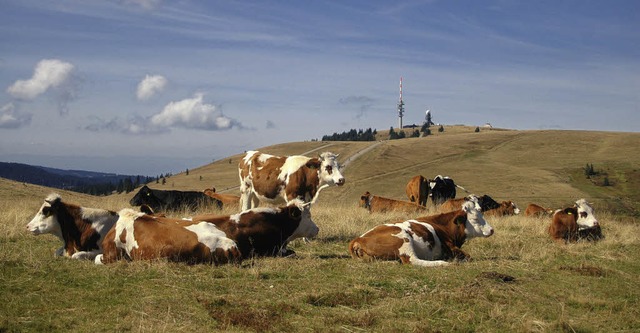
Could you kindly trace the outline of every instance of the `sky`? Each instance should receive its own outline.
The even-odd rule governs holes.
[[[273,144],[310,140],[356,128],[386,130],[398,124],[399,79],[403,77],[404,124],[422,124],[428,109],[435,123],[480,126],[489,123],[494,127],[527,130],[547,129],[640,132],[640,1],[512,1],[508,0],[326,1],[55,0],[0,0],[0,160],[59,168],[151,176],[198,167],[229,156]]]

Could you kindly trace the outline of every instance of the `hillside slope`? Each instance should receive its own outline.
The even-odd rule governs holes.
[[[581,197],[588,198],[598,206],[623,214],[636,216],[640,208],[635,200],[640,191],[640,158],[636,147],[640,146],[640,133],[543,130],[526,131],[504,130],[484,130],[476,134],[470,127],[458,126],[446,129],[444,133],[428,137],[376,142],[300,142],[280,144],[256,149],[263,152],[282,155],[305,154],[309,156],[325,151],[338,152],[341,164],[350,161],[343,172],[347,180],[346,186],[326,189],[320,197],[318,205],[356,204],[360,195],[366,191],[379,195],[405,200],[405,184],[413,176],[419,174],[432,178],[439,174],[449,176],[472,193],[490,195],[498,200],[513,200],[522,207],[532,202],[554,207],[564,206]],[[149,187],[161,189],[194,190],[216,187],[217,191],[238,194],[237,163],[243,155],[239,154],[211,163],[168,178],[165,185],[152,183]],[[612,186],[601,186],[597,180],[586,178],[583,169],[588,162],[607,176]],[[356,159],[348,160],[361,151],[365,151]],[[457,196],[466,195],[461,190]],[[365,152],[370,145],[376,146]]]

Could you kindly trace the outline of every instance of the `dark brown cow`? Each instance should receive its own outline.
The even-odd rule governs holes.
[[[502,201],[498,208],[490,209],[484,212],[485,216],[492,217],[500,217],[507,216],[516,215],[520,213],[520,209],[516,205],[516,204],[511,201]]]
[[[426,206],[429,195],[429,182],[426,178],[421,175],[417,175],[410,179],[406,186],[406,193],[409,200],[410,201],[422,206]]]
[[[590,204],[584,199],[577,200],[575,206],[556,211],[552,218],[552,222],[548,230],[552,239],[559,242],[575,242],[581,239],[592,240],[598,240],[604,237],[602,234],[600,226],[594,214],[594,210]]]
[[[240,196],[236,196],[236,195],[216,193],[216,189],[214,188],[210,188],[212,189],[204,189],[203,193],[223,203],[223,207],[239,207],[240,201]]]
[[[554,211],[554,210],[550,208],[546,208],[536,204],[532,203],[530,203],[525,210],[525,211],[524,215],[528,217],[536,217],[549,216],[553,215]]]
[[[378,259],[385,260],[399,260],[404,264],[411,264],[427,267],[447,265],[449,259],[467,260],[470,256],[460,249],[467,239],[475,237],[490,237],[493,233],[493,229],[484,219],[480,207],[476,201],[467,201],[462,205],[462,210],[424,217],[397,223],[377,226],[351,241],[349,245],[349,251],[352,257],[368,260]]]
[[[305,204],[298,200],[294,200],[287,206],[272,208],[256,208],[244,211],[238,214],[228,216],[200,215],[192,218],[192,222],[205,221],[214,224],[230,238],[236,242],[244,259],[254,256],[273,256],[291,254],[291,250],[286,249],[287,244],[294,239],[304,237],[312,238],[316,236],[319,230],[317,226],[311,219],[309,204]],[[189,224],[188,220],[180,224]]]
[[[37,235],[50,233],[56,236],[63,242],[63,246],[55,252],[55,256],[64,256],[76,259],[94,259],[102,250],[101,241],[117,220],[118,216],[116,212],[107,210],[82,207],[74,204],[63,202],[59,194],[54,193],[48,196],[34,218],[27,224],[27,228],[32,234]]]
[[[230,262],[238,262],[242,259],[240,253],[234,241],[226,237],[225,233],[218,229],[214,224],[206,222],[193,223],[187,226],[181,226],[179,220],[148,215],[127,208],[119,211],[119,218],[114,226],[105,237],[102,245],[104,253],[95,257],[95,264],[105,264],[124,259],[129,260],[147,260],[165,258],[171,261],[186,262],[191,264],[202,263],[224,264]]]
[[[241,209],[244,210],[258,206],[259,201],[265,201],[271,203],[289,202],[295,199],[299,199],[305,202],[314,202],[321,189],[333,185],[343,186],[345,179],[340,172],[337,160],[338,155],[328,152],[323,153],[315,158],[297,155],[293,156],[277,156],[261,153],[257,151],[249,151],[239,163],[239,170],[241,201]]]
[[[411,202],[397,200],[373,195],[367,191],[360,199],[360,206],[365,208],[371,212],[381,213],[393,211],[401,211],[410,213],[415,212],[425,212],[426,208],[415,203]]]

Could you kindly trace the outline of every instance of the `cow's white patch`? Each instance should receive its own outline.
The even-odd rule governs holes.
[[[590,204],[584,199],[579,199],[576,203],[576,209],[577,207],[578,214],[576,222],[579,229],[583,229],[595,227],[598,223],[598,221],[594,214],[594,210]]]
[[[134,223],[136,219],[146,214],[138,212],[128,208],[119,211],[119,218],[116,223],[115,228],[115,244],[116,248],[124,249],[130,258],[132,250],[138,248],[138,244],[135,238],[134,231]],[[120,236],[124,230],[126,232],[125,243],[121,242]]]
[[[113,212],[107,210],[81,207],[80,214],[81,212],[81,218],[87,220],[91,221],[91,226],[100,236],[97,245],[100,250],[98,253],[102,252],[102,243],[103,239],[119,218],[118,214],[114,214]],[[87,259],[93,259],[96,255],[92,252]]]
[[[442,259],[443,254],[441,241],[438,237],[434,229],[430,224],[419,222],[415,220],[408,220],[403,222],[394,224],[392,225],[401,229],[401,231],[393,235],[394,236],[403,240],[403,243],[398,250],[399,256],[407,256],[412,265],[427,267],[442,266],[450,264]],[[433,246],[415,233],[411,227],[412,223],[424,225],[434,238],[434,244]]]
[[[297,171],[307,163],[311,158],[303,156],[291,156],[287,157],[284,163],[281,168],[281,171],[277,179],[285,183],[287,181],[289,176]]]
[[[491,225],[488,224],[483,215],[480,206],[476,200],[469,201],[465,201],[462,206],[462,210],[467,214],[467,220],[465,224],[465,233],[467,238],[480,237],[488,237],[492,235],[494,231]]]
[[[226,251],[231,249],[237,247],[236,243],[232,240],[227,237],[225,233],[216,227],[215,224],[207,222],[200,222],[200,223],[184,227],[188,230],[195,233],[197,235],[198,241],[208,247],[211,252],[213,252],[217,249],[220,248]]]

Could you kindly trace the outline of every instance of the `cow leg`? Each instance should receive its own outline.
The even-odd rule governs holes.
[[[96,256],[100,254],[102,252],[99,250],[94,250],[92,251],[82,251],[74,253],[71,257],[72,259],[89,260],[94,260]]]
[[[450,264],[443,260],[424,260],[419,258],[416,253],[414,249],[414,242],[412,238],[406,237],[403,244],[398,251],[400,259],[403,264],[410,264],[419,266],[424,267],[428,267],[445,266]]]

